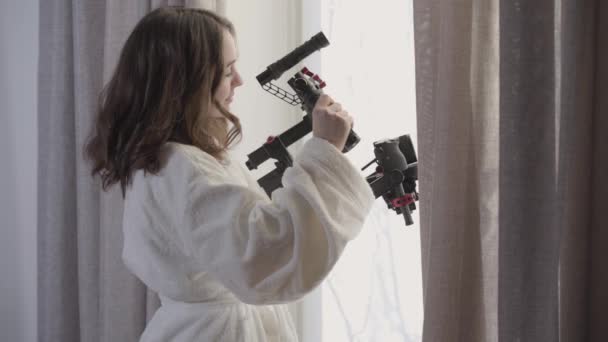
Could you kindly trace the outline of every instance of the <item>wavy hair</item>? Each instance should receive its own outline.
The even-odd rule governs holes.
[[[210,11],[177,7],[161,7],[149,13],[139,21],[124,44],[115,70],[110,80],[101,91],[94,125],[84,150],[86,159],[92,161],[92,175],[101,177],[103,190],[107,190],[113,184],[120,183],[123,197],[135,171],[141,170],[155,174],[162,168],[160,155],[162,146],[171,141],[195,146],[221,160],[235,141],[242,138],[240,120],[214,99],[214,94],[221,80],[223,69],[222,43],[225,32],[235,35],[234,27],[228,20]],[[209,115],[209,109],[217,106],[222,116],[218,118]]]

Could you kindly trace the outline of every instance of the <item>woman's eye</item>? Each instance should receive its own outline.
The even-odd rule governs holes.
[[[229,77],[233,75],[232,74],[234,70],[231,68],[229,68],[224,74],[225,77]]]

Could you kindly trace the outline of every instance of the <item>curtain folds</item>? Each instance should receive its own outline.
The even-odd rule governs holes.
[[[107,193],[101,192],[99,183],[90,177],[90,166],[83,161],[83,145],[92,124],[98,95],[103,85],[110,77],[123,43],[138,20],[152,9],[164,5],[179,5],[211,9],[224,14],[226,1],[161,0],[121,1],[117,0],[52,0],[40,2],[40,35],[38,115],[39,122],[38,221],[38,341],[135,341],[158,306],[158,298],[127,271],[121,260],[122,244],[122,199],[117,188]]]
[[[608,195],[607,113],[608,65],[608,5],[598,0],[545,0],[541,1],[473,0],[446,1],[414,0],[416,51],[416,69],[421,201],[420,207],[425,319],[423,341],[608,341],[608,327],[600,321],[608,312],[608,207],[603,199]]]

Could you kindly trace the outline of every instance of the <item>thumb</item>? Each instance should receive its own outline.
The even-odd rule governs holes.
[[[333,100],[329,95],[325,94],[321,94],[316,104],[318,106],[327,106],[331,105],[334,101]]]

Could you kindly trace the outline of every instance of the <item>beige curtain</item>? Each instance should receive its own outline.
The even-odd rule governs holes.
[[[600,0],[550,0],[530,1],[498,0],[466,0],[448,1],[414,0],[416,48],[416,71],[421,201],[420,205],[425,317],[423,341],[608,341],[608,326],[603,318],[608,314],[608,186],[608,62],[608,3]]]
[[[225,1],[157,0],[122,1],[118,0],[40,0],[39,80],[38,115],[39,122],[38,195],[38,340],[63,342],[76,341],[136,341],[147,322],[158,306],[158,298],[127,271],[121,260],[122,242],[122,199],[117,188],[108,193],[101,192],[99,184],[90,177],[90,168],[83,160],[82,148],[92,122],[97,97],[103,85],[109,78],[123,43],[138,20],[152,9],[164,5],[182,5],[211,9],[223,14],[225,10]]]

